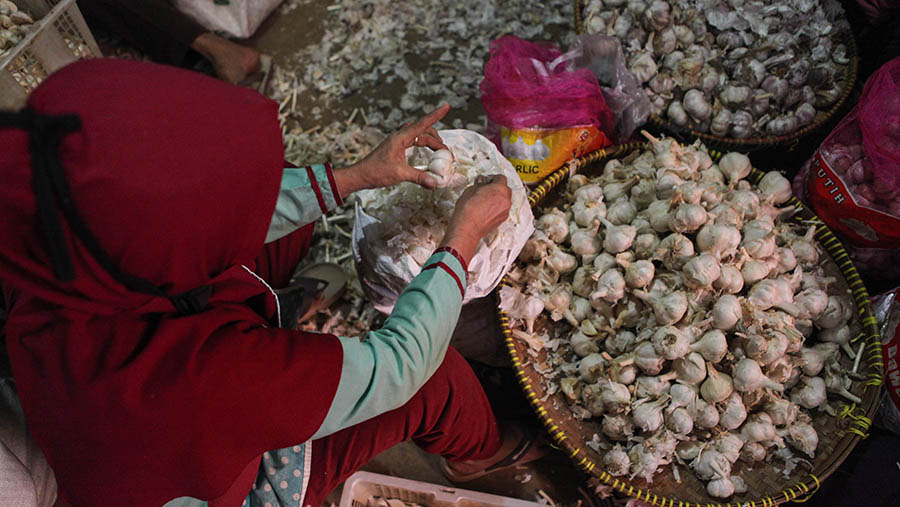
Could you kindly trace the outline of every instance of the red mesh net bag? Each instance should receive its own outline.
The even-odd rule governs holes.
[[[851,253],[861,271],[877,272],[893,277],[900,276],[900,176],[900,58],[895,58],[884,65],[868,79],[858,104],[842,120],[802,169],[794,181],[795,193],[812,208],[815,213],[851,247]]]

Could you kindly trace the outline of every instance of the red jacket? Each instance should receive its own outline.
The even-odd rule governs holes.
[[[65,135],[58,151],[75,205],[88,228],[119,269],[151,282],[170,295],[207,285],[213,289],[209,301],[199,313],[179,315],[168,299],[130,290],[108,273],[63,220],[63,237],[74,267],[74,281],[57,280],[37,215],[28,132],[18,129],[0,129],[0,281],[8,301],[7,346],[29,427],[55,471],[63,498],[79,506],[101,505],[156,506],[181,495],[214,500],[229,491],[224,503],[237,505],[249,491],[261,453],[303,442],[316,431],[328,410],[340,376],[341,348],[337,338],[270,328],[245,302],[268,291],[241,266],[253,269],[274,209],[282,171],[283,151],[276,104],[258,94],[188,71],[146,63],[117,60],[93,60],[72,64],[53,75],[31,94],[28,105],[40,114],[75,113],[81,117],[81,130]]]

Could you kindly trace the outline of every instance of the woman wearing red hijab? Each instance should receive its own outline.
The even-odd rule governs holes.
[[[409,145],[443,147],[431,125],[447,112],[446,106],[391,136],[359,164],[334,171],[328,165],[285,170],[276,104],[260,95],[189,71],[139,62],[94,60],[72,64],[52,76],[33,92],[23,113],[0,114],[0,279],[8,307],[7,348],[29,429],[56,473],[62,499],[79,506],[104,505],[155,506],[198,499],[214,505],[317,505],[336,484],[380,451],[406,439],[448,459],[448,469],[459,479],[520,460],[527,450],[500,433],[482,389],[465,362],[447,345],[459,313],[466,280],[466,264],[481,237],[506,219],[510,196],[502,176],[465,190],[441,246],[401,296],[384,326],[360,339],[276,328],[279,309],[272,287],[283,285],[310,243],[311,223],[352,191],[410,181],[431,187],[428,177],[405,164],[403,152]]]

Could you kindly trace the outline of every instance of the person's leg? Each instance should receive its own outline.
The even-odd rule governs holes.
[[[407,404],[400,408],[318,440],[312,441],[312,459],[311,474],[304,504],[318,507],[326,496],[340,483],[379,453],[397,444],[411,439],[426,452],[437,454],[454,461],[487,459],[501,452],[501,437],[499,428],[489,403],[476,377],[467,363],[454,349],[450,348],[438,370]]]
[[[173,65],[181,65],[191,45],[197,37],[206,32],[206,29],[176,9],[166,0],[79,0],[78,5],[90,26],[96,26],[121,38],[132,44],[156,61]]]
[[[206,32],[199,35],[191,42],[190,47],[202,55],[211,62],[218,77],[231,83],[236,84],[248,76],[257,72],[261,69],[261,55],[254,49],[236,43],[210,32]]]
[[[193,49],[211,62],[217,75],[222,79],[234,84],[260,69],[260,55],[254,49],[237,44],[214,34],[174,7],[166,0],[79,0],[79,6],[89,25],[99,27],[125,40],[147,54],[155,61],[182,66],[189,50]]]

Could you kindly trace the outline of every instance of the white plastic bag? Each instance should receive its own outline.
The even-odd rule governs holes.
[[[192,18],[210,31],[221,31],[238,38],[246,38],[251,36],[270,13],[280,4],[282,0],[230,0],[222,5],[212,0],[175,0],[175,7]]]
[[[503,157],[493,143],[479,134],[465,130],[444,130],[439,132],[441,138],[454,154],[459,171],[448,186],[430,191],[411,183],[404,183],[388,189],[367,190],[357,194],[356,217],[352,235],[352,246],[360,282],[365,293],[379,311],[389,315],[399,294],[420,271],[424,263],[441,241],[459,195],[481,175],[504,174],[513,193],[509,217],[495,232],[482,240],[468,267],[468,282],[464,302],[486,296],[495,288],[514,261],[533,231],[533,216],[527,200],[526,190],[511,163]],[[427,148],[411,148],[406,151],[412,165],[419,165],[427,156]]]

